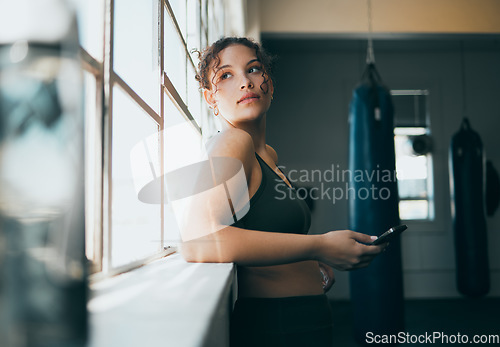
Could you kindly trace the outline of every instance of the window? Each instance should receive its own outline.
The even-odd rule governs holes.
[[[86,141],[86,253],[93,266],[93,272],[112,273],[122,271],[142,263],[148,258],[161,256],[171,252],[179,241],[179,234],[169,204],[163,177],[165,173],[192,162],[201,148],[201,137],[212,135],[216,127],[206,108],[194,77],[197,62],[191,50],[202,48],[225,33],[225,9],[224,0],[73,0],[77,13],[84,73]]]
[[[431,133],[429,124],[428,105],[427,97],[429,93],[425,90],[393,90],[392,93],[395,110],[395,128],[394,132],[395,138],[396,169],[397,173],[399,196],[400,200],[399,205],[400,219],[405,220],[434,220],[434,214],[432,150]]]
[[[400,200],[399,204],[400,216],[402,220],[423,219],[432,219],[433,211],[432,207],[431,162],[432,159],[430,154],[420,155],[415,153],[413,148],[416,140],[419,137],[427,134],[427,128],[419,127],[395,127],[395,134],[396,167],[398,179],[398,188]]]
[[[91,262],[91,272],[100,271],[102,266],[102,242],[103,236],[102,231],[103,214],[102,216],[103,176],[102,168],[103,140],[102,134],[103,128],[102,119],[103,115],[104,51],[103,52],[105,24],[105,9],[104,0],[94,0],[88,1],[72,0],[77,14],[83,71],[84,94],[83,99],[85,126],[85,210],[86,256]]]

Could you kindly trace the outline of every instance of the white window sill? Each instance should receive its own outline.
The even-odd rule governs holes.
[[[90,299],[88,305],[90,330],[88,347],[98,347],[177,346],[181,347],[202,346],[229,346],[229,314],[232,306],[235,272],[233,264],[186,263],[180,254],[174,254],[127,273],[91,284]]]

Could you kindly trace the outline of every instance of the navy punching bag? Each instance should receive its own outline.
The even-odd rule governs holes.
[[[482,296],[488,293],[490,285],[487,245],[487,235],[485,205],[485,173],[484,168],[485,162],[483,152],[482,142],[478,133],[471,129],[468,119],[465,117],[458,132],[453,135],[450,148],[450,181],[453,225],[455,238],[456,274],[457,285],[459,292],[466,296],[475,297]]]
[[[399,224],[398,195],[395,167],[395,157],[393,123],[393,107],[390,92],[382,83],[374,65],[370,63],[367,67],[362,82],[353,92],[350,108],[349,168],[351,175],[350,193],[348,197],[350,205],[350,230],[372,235],[379,235],[390,228]],[[350,272],[350,291],[356,340],[362,344],[370,342],[370,334],[396,334],[404,329],[404,306],[400,240],[397,238],[391,242],[386,252],[376,257],[368,267]]]

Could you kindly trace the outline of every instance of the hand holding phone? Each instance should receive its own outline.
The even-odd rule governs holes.
[[[396,226],[391,228],[378,237],[378,238],[368,245],[377,245],[388,242],[398,235],[402,233],[403,231],[407,229],[407,225],[402,225]]]

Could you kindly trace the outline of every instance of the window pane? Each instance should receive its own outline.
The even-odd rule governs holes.
[[[417,180],[398,180],[398,190],[400,198],[428,198],[427,187],[427,180],[421,180],[415,179]]]
[[[95,76],[88,72],[84,71],[84,98],[85,132],[85,212],[86,234],[86,255],[89,260],[95,260],[94,247],[94,238],[97,228],[100,228],[98,217],[100,208],[100,204],[95,202],[100,200],[99,188],[100,186],[97,181],[99,168],[98,164],[100,149],[99,145],[101,141],[97,117],[97,86]]]
[[[158,12],[158,2],[151,0],[115,0],[114,27],[114,70],[127,84],[157,112],[159,112],[159,100],[160,87],[159,75]]]
[[[197,80],[196,82],[195,75],[195,71],[192,65],[189,62],[187,71],[188,73],[188,78],[187,82],[188,88],[188,108],[192,116],[196,120],[197,124],[201,126],[201,94],[199,88],[199,84]]]
[[[187,103],[186,92],[187,94],[186,77],[186,53],[184,45],[183,45],[172,21],[167,12],[165,11],[165,35],[164,53],[165,61],[164,65],[165,71],[170,80],[185,103]]]
[[[187,27],[187,44],[188,50],[191,54],[191,58],[196,65],[197,63],[197,54],[193,52],[193,53],[190,52],[194,49],[201,49],[200,42],[200,5],[199,0],[188,0],[187,5],[188,16]]]
[[[210,0],[208,4],[208,16],[207,20],[208,34],[208,38],[209,42],[213,42],[218,39],[218,34],[216,24],[216,17],[215,19],[213,0]]]
[[[86,0],[84,1],[72,0],[72,2],[75,7],[77,12],[78,26],[81,46],[92,56],[99,61],[103,60],[104,25],[104,0]]]
[[[214,0],[214,10],[215,18],[217,29],[217,35],[218,37],[223,36],[224,32],[225,17],[224,14],[224,6],[222,2],[222,0]]]
[[[201,160],[202,152],[201,135],[190,122],[186,120],[175,106],[167,95],[165,95],[165,106],[164,111],[165,117],[164,146],[164,152],[165,174],[184,168]],[[168,203],[165,207],[165,224],[164,233],[165,245],[171,245],[179,242],[180,236],[177,221],[172,209],[172,203],[167,198]]]
[[[400,201],[400,215],[401,219],[429,219],[432,196],[432,185],[429,183],[432,181],[430,164],[432,159],[431,154],[423,155],[416,155],[413,149],[413,141],[414,137],[428,133],[428,128],[422,127],[397,127],[395,130],[395,142],[396,164],[399,197],[405,201]]]
[[[186,37],[186,27],[187,23],[186,8],[186,0],[168,0],[173,11],[178,25],[181,31],[182,36],[185,41]],[[169,17],[164,17],[167,18]]]
[[[207,21],[208,29],[208,36],[209,42],[213,42],[219,38],[224,35],[224,22],[225,18],[224,13],[224,8],[222,2],[219,0],[210,0],[208,4],[208,17]]]
[[[207,27],[207,14],[208,4],[208,0],[201,0],[201,15],[202,23],[205,28]]]
[[[412,126],[419,127],[424,127],[428,125],[428,119],[427,105],[428,91],[424,90],[409,90],[405,91],[399,90],[394,90],[390,92],[394,95],[393,99],[395,114],[394,121],[396,127],[408,127]]]
[[[164,247],[173,246],[178,246],[181,241],[180,230],[178,226],[176,217],[171,203],[166,203],[164,211],[165,215],[164,224]]]
[[[396,162],[396,167],[398,174],[398,181],[404,191],[400,191],[400,196],[405,197],[409,196],[418,197],[423,197],[427,196],[427,180],[429,172],[428,163],[428,157],[425,155],[415,155],[412,146],[412,136],[421,130],[425,132],[425,128],[396,128],[395,144]],[[408,129],[413,129],[413,133],[407,134],[411,131]]]
[[[112,175],[112,258],[111,262],[114,267],[145,257],[160,249],[161,229],[161,212],[159,204],[148,204],[140,201],[138,197],[139,189],[147,183],[144,179],[145,175],[137,175],[137,173],[149,172],[151,179],[160,176],[159,167],[158,144],[158,126],[142,109],[117,87],[113,88]],[[133,151],[142,141],[144,150],[148,157],[150,163],[138,162],[131,162]],[[156,150],[154,145],[156,140]]]
[[[399,206],[399,211],[401,220],[424,219],[429,219],[429,205],[428,201],[424,200],[403,200],[405,201],[400,201]]]
[[[198,161],[201,156],[201,134],[196,130],[195,126],[184,118],[179,110],[175,106],[167,95],[165,95],[165,129],[164,133],[165,153],[165,173],[189,165]]]
[[[201,38],[201,48],[205,48],[207,45],[207,40],[208,14],[208,0],[201,0],[201,33],[202,31]]]

